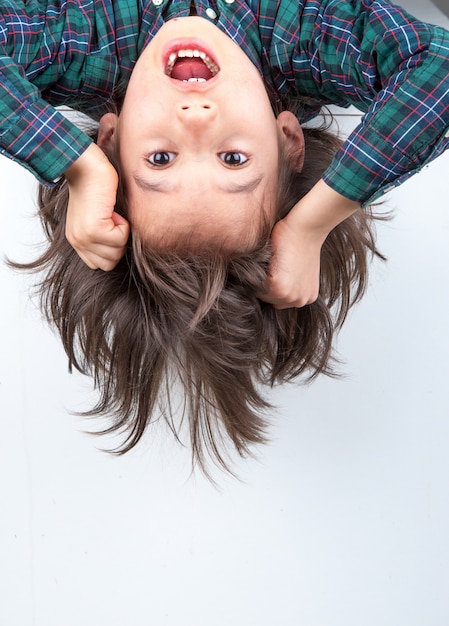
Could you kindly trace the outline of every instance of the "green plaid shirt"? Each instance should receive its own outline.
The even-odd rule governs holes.
[[[239,45],[257,66],[269,89],[285,101],[294,96],[304,96],[307,103],[300,121],[310,119],[323,104],[354,105],[364,113],[361,123],[349,137],[325,174],[326,183],[348,198],[367,203],[401,182],[447,148],[449,141],[449,33],[443,29],[418,22],[398,7],[378,0],[195,0],[197,13],[213,22]],[[91,141],[54,106],[83,102],[82,108],[89,113],[99,109],[120,83],[126,83],[139,54],[166,20],[189,14],[189,0],[0,0],[0,151],[32,171],[41,181],[50,183],[59,177],[85,150]]]

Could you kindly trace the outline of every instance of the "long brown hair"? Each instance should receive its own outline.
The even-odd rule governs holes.
[[[103,432],[122,432],[124,442],[114,452],[123,453],[135,446],[152,420],[163,416],[177,437],[181,418],[188,419],[193,459],[207,472],[207,458],[211,458],[224,468],[230,469],[225,452],[228,440],[242,456],[249,452],[252,444],[263,442],[266,437],[266,418],[271,406],[263,390],[268,386],[298,379],[310,380],[320,374],[334,375],[333,338],[345,319],[349,309],[366,292],[369,258],[376,253],[371,210],[360,210],[332,231],[322,247],[320,295],[317,302],[299,309],[278,310],[255,297],[266,276],[270,257],[270,225],[266,225],[256,246],[244,254],[235,254],[222,250],[177,250],[173,253],[152,251],[136,234],[132,236],[125,256],[111,273],[88,269],[68,243],[64,235],[68,195],[67,182],[62,178],[53,188],[41,187],[39,191],[39,212],[49,243],[47,250],[33,263],[14,266],[45,273],[38,287],[41,307],[48,322],[58,330],[71,367],[92,377],[99,395],[98,403],[84,415],[107,416],[111,423]],[[306,153],[304,169],[299,175],[284,158],[280,165],[277,216],[282,218],[297,201],[309,191],[329,164],[339,144],[338,140],[324,129],[305,129]],[[173,406],[173,395],[179,382],[183,391],[182,408]],[[126,199],[123,193],[119,196],[116,210],[126,215]]]

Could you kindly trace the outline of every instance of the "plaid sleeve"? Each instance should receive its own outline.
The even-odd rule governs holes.
[[[85,134],[68,120],[58,111],[40,98],[39,92],[23,75],[23,71],[7,56],[0,53],[0,153],[18,162],[29,170],[43,183],[51,183],[63,174],[66,170],[85,150],[91,141]]]
[[[315,83],[321,95],[331,101],[344,100],[365,112],[361,123],[348,138],[325,174],[325,180],[331,187],[348,198],[367,204],[402,182],[444,151],[449,146],[449,32],[441,28],[419,22],[398,7],[379,0],[361,0],[323,3],[309,2],[304,5],[318,7],[308,45],[308,51]]]

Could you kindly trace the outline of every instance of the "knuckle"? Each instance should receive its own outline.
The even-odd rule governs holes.
[[[114,269],[117,263],[117,261],[108,260],[110,261],[105,261],[100,264],[99,267],[102,270],[106,272],[108,272]]]
[[[96,269],[97,267],[97,265],[93,262],[86,256],[78,253],[78,255],[85,264],[86,265],[91,269]]]
[[[273,281],[271,290],[276,298],[282,300],[287,300],[291,298],[292,294],[292,289],[289,280],[283,280],[278,278]]]

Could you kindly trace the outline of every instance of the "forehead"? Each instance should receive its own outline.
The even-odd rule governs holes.
[[[133,228],[138,230],[140,236],[159,248],[170,247],[187,238],[192,239],[192,243],[204,246],[217,245],[238,251],[246,249],[253,246],[267,222],[271,222],[274,214],[273,204],[275,195],[274,175],[267,180],[263,177],[255,189],[243,192],[226,192],[208,182],[201,186],[178,185],[170,192],[165,192],[142,188],[135,182],[129,190],[129,215]]]

